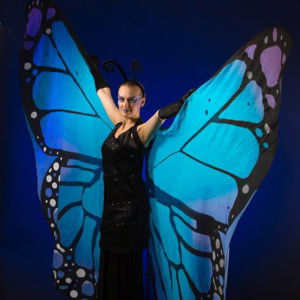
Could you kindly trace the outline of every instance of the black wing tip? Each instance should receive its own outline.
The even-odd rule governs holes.
[[[287,42],[287,48],[291,48],[290,47],[292,43],[292,37],[290,31],[280,24],[274,24],[274,25],[266,27],[266,28],[256,34],[247,44],[251,43],[254,40],[258,38],[267,35],[265,34],[272,35],[275,28],[277,30],[277,34],[281,34],[285,39]]]

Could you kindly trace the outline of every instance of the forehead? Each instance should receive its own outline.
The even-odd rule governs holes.
[[[121,85],[118,91],[118,95],[124,97],[133,97],[131,96],[141,95],[141,91],[139,87],[135,86],[133,86]]]

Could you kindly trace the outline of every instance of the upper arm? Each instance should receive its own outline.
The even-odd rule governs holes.
[[[148,121],[138,126],[137,129],[138,134],[143,144],[147,147],[154,136],[156,131],[159,129],[164,122],[165,120],[159,118],[158,115],[158,110]]]
[[[106,112],[110,120],[115,124],[119,122],[123,121],[123,120],[122,116],[117,107],[111,95],[111,93],[110,88],[106,87],[106,88],[99,89],[97,92],[98,97],[99,97]]]

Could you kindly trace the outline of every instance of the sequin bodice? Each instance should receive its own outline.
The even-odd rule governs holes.
[[[118,123],[102,145],[104,184],[104,200],[103,213],[101,225],[101,235],[100,246],[108,250],[116,252],[134,252],[146,247],[148,236],[148,226],[149,210],[144,181],[142,178],[142,167],[145,148],[140,139],[137,132],[137,125],[141,123],[139,122],[121,134],[116,138],[115,133],[122,123]]]

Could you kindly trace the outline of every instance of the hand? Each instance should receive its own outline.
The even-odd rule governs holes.
[[[182,105],[185,101],[196,89],[191,89],[185,93],[180,100],[182,103]]]
[[[88,63],[90,70],[95,82],[95,86],[97,91],[105,87],[109,87],[105,79],[100,72],[98,65],[100,61],[99,62],[99,58],[95,55],[89,55],[88,59]]]
[[[181,98],[181,99],[174,103],[170,104],[167,106],[163,108],[158,111],[158,117],[161,119],[166,119],[174,116],[178,113],[185,101],[196,89],[190,89],[189,91],[184,94]]]

